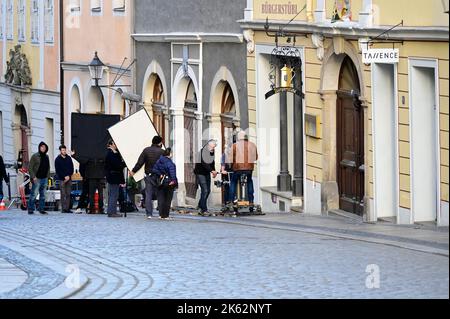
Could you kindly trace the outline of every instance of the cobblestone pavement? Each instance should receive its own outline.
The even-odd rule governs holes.
[[[30,269],[47,269],[50,265],[38,265],[28,256],[43,256],[53,264],[72,269],[79,267],[81,275],[89,279],[77,293],[65,297],[76,298],[253,298],[449,298],[449,257],[390,246],[333,237],[292,231],[180,218],[171,221],[147,220],[141,214],[132,214],[126,219],[111,219],[101,215],[64,215],[52,212],[49,216],[29,216],[16,210],[0,213],[0,258],[6,259],[12,252],[13,246],[21,247],[21,253],[8,260],[18,266],[32,278],[41,278],[50,286],[55,287],[60,284],[61,278],[49,272],[30,276]],[[20,288],[2,298],[33,297],[27,290],[35,287],[31,282],[27,289]],[[378,268],[380,276],[379,289],[368,289],[366,283],[376,282],[369,279],[377,275]]]

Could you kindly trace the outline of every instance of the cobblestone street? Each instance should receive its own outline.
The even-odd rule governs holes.
[[[449,257],[383,245],[292,231],[219,223],[210,220],[188,219],[177,216],[174,221],[146,220],[139,214],[129,215],[128,219],[109,219],[104,216],[51,214],[47,216],[28,216],[20,211],[1,213],[0,218],[0,259],[15,266],[28,275],[27,280],[17,288],[9,291],[0,288],[0,298],[30,298],[41,297],[58,286],[65,286],[64,279],[73,269],[80,268],[80,289],[75,289],[71,294],[56,297],[84,298],[443,298],[449,298]],[[376,265],[380,271],[380,289],[367,289],[366,284],[368,265]],[[0,287],[7,284],[2,280]]]

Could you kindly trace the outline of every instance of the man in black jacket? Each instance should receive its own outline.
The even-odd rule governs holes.
[[[28,214],[32,215],[34,212],[36,203],[35,202],[38,192],[39,194],[39,212],[44,215],[48,214],[45,210],[45,192],[48,184],[48,180],[50,177],[50,163],[48,153],[47,155],[49,149],[47,143],[41,142],[38,147],[38,153],[35,153],[31,158],[29,164],[29,171],[30,177],[32,184],[32,188],[28,204]]]
[[[207,201],[211,191],[211,176],[215,179],[218,173],[215,168],[215,149],[218,143],[214,140],[210,140],[202,149],[199,156],[200,162],[196,163],[194,171],[196,175],[197,183],[201,189],[201,195],[200,200],[198,206],[200,210],[202,215],[208,214]]]
[[[108,214],[108,217],[122,217],[122,215],[117,213],[117,203],[119,196],[120,187],[125,185],[124,170],[126,166],[119,152],[115,143],[111,140],[108,144],[108,149],[105,161],[105,168],[106,178],[108,185],[109,192],[108,193],[108,206],[107,210]]]
[[[144,149],[139,158],[138,161],[133,169],[130,173],[130,176],[134,176],[145,164],[145,202],[145,206],[147,218],[151,219],[153,215],[153,200],[154,194],[156,190],[153,185],[151,181],[151,173],[155,164],[164,153],[162,149],[162,145],[163,139],[159,136],[155,136],[152,141],[152,146]]]
[[[9,178],[7,174],[6,175],[6,170],[2,156],[0,154],[0,201],[3,200],[3,180],[5,180],[5,183],[9,184]]]
[[[70,209],[71,194],[72,188],[72,176],[74,172],[74,167],[72,159],[67,153],[67,149],[65,145],[59,146],[60,154],[55,160],[55,167],[56,175],[60,183],[61,201],[61,205],[62,213],[73,213]]]

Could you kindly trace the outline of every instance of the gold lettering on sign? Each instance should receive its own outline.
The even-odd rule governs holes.
[[[296,15],[298,12],[298,8],[296,4],[291,4],[293,3],[289,2],[286,4],[272,4],[266,1],[266,2],[261,5],[262,13],[265,14],[277,14]]]

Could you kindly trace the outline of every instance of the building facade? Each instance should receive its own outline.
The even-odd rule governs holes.
[[[60,84],[58,68],[59,62],[59,1],[49,0],[42,1],[32,0],[1,0],[0,5],[0,59],[1,63],[0,92],[0,152],[3,156],[7,164],[12,165],[17,161],[19,152],[22,151],[25,166],[33,153],[37,152],[38,144],[44,140],[49,146],[49,157],[54,158],[57,153],[60,140]],[[17,190],[14,177],[12,183],[12,191]],[[16,174],[15,170],[9,170],[13,177]],[[54,170],[52,160],[50,169]]]
[[[448,159],[449,155],[448,49],[449,31],[448,17],[440,0],[423,1],[353,0],[349,1],[329,0],[247,0],[244,19],[239,22],[255,50],[247,56],[250,129],[257,131],[257,142],[261,157],[258,168],[258,192],[264,211],[280,211],[298,208],[307,213],[320,214],[339,209],[363,216],[368,221],[376,221],[383,218],[392,219],[401,224],[420,222],[435,222],[439,225],[448,225],[449,209]],[[299,51],[297,59],[302,72],[296,72],[295,77],[304,99],[289,93],[276,94],[266,99],[265,95],[271,88],[274,73],[273,54],[276,47],[274,35],[281,29],[296,35],[278,37],[278,47],[294,47]],[[396,62],[363,64],[363,55],[368,49],[399,49],[399,58]]]
[[[64,130],[64,141],[67,146],[71,147],[71,113],[104,114],[118,114],[124,117],[130,113],[130,105],[123,100],[116,88],[120,88],[125,92],[133,92],[132,68],[125,70],[133,62],[133,55],[131,41],[132,10],[133,1],[127,0],[63,0],[63,35],[62,39],[63,53],[61,66],[63,80]],[[91,77],[88,66],[94,57],[96,51],[99,58],[106,66],[103,73],[103,77],[99,84],[101,86],[116,84],[115,90],[104,87],[97,87]]]
[[[135,43],[135,53],[137,58],[136,77],[136,89],[143,99],[143,105],[152,116],[156,128],[164,138],[166,145],[171,145],[174,150],[174,159],[177,165],[179,187],[176,198],[178,205],[196,205],[197,187],[193,170],[200,149],[212,137],[219,142],[216,154],[217,170],[219,166],[221,154],[232,141],[232,135],[236,130],[248,128],[249,124],[247,101],[247,47],[243,33],[237,21],[243,18],[246,2],[241,0],[223,1],[218,0],[200,1],[176,1],[136,0],[135,5],[134,32],[132,36]],[[220,189],[214,187],[209,205],[220,205],[222,201]]]

